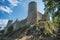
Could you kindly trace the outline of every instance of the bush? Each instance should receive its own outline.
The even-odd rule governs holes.
[[[10,32],[13,30],[13,26],[11,24],[10,28],[9,26],[7,30]]]

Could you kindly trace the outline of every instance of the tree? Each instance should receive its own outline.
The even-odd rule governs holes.
[[[60,33],[60,0],[42,0],[44,2],[44,5],[45,5],[44,11],[45,10],[45,13],[48,13],[52,19],[52,23],[54,23],[51,25],[51,27],[54,27],[54,29],[58,28],[58,30],[57,31],[55,30],[56,32],[55,32],[57,36],[55,37],[58,38],[59,35],[59,40],[60,40],[60,34],[59,33]],[[48,28],[46,29],[49,34],[49,32],[51,33],[52,31],[50,32],[50,30],[48,31]],[[54,26],[52,26],[53,24]],[[50,29],[50,28],[49,28]]]
[[[52,17],[52,20],[54,24],[56,22],[56,24],[55,25],[58,24],[57,26],[60,26],[60,18],[59,18],[60,17],[60,0],[43,0],[45,7],[44,10],[45,10],[45,13],[48,13]],[[57,18],[57,19],[56,19]],[[55,21],[56,20],[56,21]]]
[[[1,30],[1,26],[0,28]]]
[[[12,32],[13,30],[13,25],[9,26],[7,30],[9,31],[7,32]]]

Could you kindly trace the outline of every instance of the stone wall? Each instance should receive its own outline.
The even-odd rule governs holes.
[[[37,22],[41,20],[42,20],[42,14],[38,12],[37,15]]]

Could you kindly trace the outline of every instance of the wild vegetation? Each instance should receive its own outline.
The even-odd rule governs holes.
[[[55,28],[55,34],[60,37],[60,30],[59,32],[60,28],[60,0],[41,0],[44,2],[45,8],[44,9],[46,14],[50,16],[52,20],[51,23],[52,21],[51,26],[54,30]],[[57,29],[58,27],[58,31]],[[51,28],[51,30],[52,30],[52,29]],[[57,30],[57,31],[56,32],[56,30]],[[56,36],[56,38],[57,38],[57,37]]]
[[[52,19],[53,23],[57,26],[60,26],[60,17],[59,19],[60,15],[60,0],[43,0],[45,6],[44,11],[45,9],[45,13],[49,14]]]

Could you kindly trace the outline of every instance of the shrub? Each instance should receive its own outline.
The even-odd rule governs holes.
[[[7,30],[10,32],[13,30],[13,26],[11,24],[10,28],[9,26]]]

